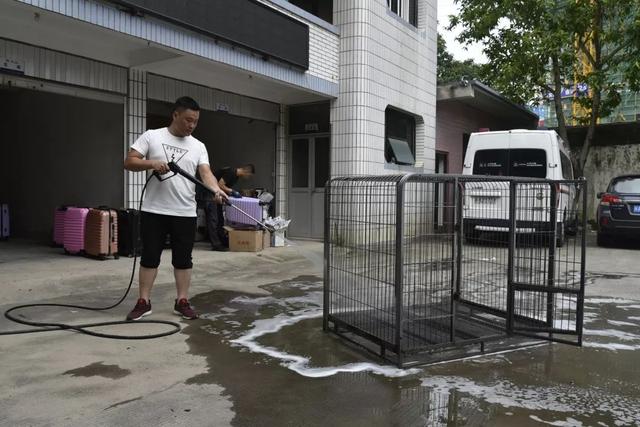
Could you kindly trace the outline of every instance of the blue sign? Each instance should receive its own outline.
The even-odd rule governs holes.
[[[587,83],[582,82],[572,86],[568,86],[562,87],[561,92],[561,98],[567,98],[577,96],[583,96],[588,94],[589,88]],[[554,99],[554,93],[549,93],[546,97],[550,100]]]

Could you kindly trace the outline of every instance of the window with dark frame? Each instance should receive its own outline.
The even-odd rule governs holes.
[[[387,5],[393,13],[399,14],[400,0],[387,0]]]
[[[473,175],[504,176],[510,176],[536,178],[546,178],[547,174],[547,169],[546,152],[541,149],[486,149],[484,150],[478,150],[475,154],[473,168]]]
[[[418,23],[418,13],[417,15],[418,7],[417,0],[409,0],[409,6],[408,17],[409,23],[415,27],[417,27]]]
[[[415,27],[417,27],[418,15],[418,0],[408,0],[408,10],[404,10],[402,0],[387,0],[387,6],[391,12],[396,14],[407,21]]]
[[[333,0],[287,0],[292,4],[329,23],[333,23]]]
[[[569,180],[573,179],[573,174],[571,160],[562,152],[560,152],[562,170],[563,178]]]
[[[414,116],[400,111],[391,107],[387,107],[385,111],[385,160],[390,163],[405,165],[411,165],[415,164],[416,121]]]

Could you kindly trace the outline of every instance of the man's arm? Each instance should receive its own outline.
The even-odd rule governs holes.
[[[219,186],[225,193],[229,195],[232,193],[233,189],[227,186],[223,177],[218,182]]]
[[[169,172],[169,168],[166,162],[164,162],[157,160],[145,160],[143,155],[134,149],[130,149],[125,160],[124,165],[124,169],[131,171],[143,171],[151,169],[158,172],[162,174]]]
[[[216,191],[216,199],[219,203],[223,203],[228,200],[228,196],[219,185],[208,164],[202,164],[198,166],[198,172],[203,182],[210,188]]]

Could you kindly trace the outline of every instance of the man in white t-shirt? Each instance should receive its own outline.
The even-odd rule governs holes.
[[[141,234],[143,246],[140,264],[139,279],[139,298],[134,309],[127,315],[127,320],[137,320],[152,313],[150,299],[150,295],[156,275],[167,234],[171,235],[172,262],[176,282],[177,296],[174,306],[174,312],[186,319],[194,319],[198,317],[188,301],[188,290],[191,282],[192,254],[196,225],[196,214],[195,184],[180,175],[169,176],[161,180],[153,178],[148,183],[141,213]],[[200,109],[196,101],[188,97],[182,97],[175,101],[170,127],[145,131],[131,147],[124,164],[125,169],[132,171],[152,170],[163,176],[169,171],[168,163],[173,162],[192,175],[198,172],[203,182],[216,192],[215,201],[222,204],[228,197],[220,188],[217,181],[211,171],[207,150],[204,144],[191,135],[198,123]]]

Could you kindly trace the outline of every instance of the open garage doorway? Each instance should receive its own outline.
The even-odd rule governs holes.
[[[123,169],[124,147],[124,100],[121,96],[97,93],[95,99],[91,99],[33,90],[0,86],[0,146],[2,152],[0,170],[0,201],[9,204],[11,220],[11,237],[23,238],[49,244],[52,240],[54,209],[59,205],[92,206],[106,205],[116,207],[122,206],[124,198],[124,176]]]
[[[238,182],[235,189],[239,190],[260,188],[275,193],[275,161],[276,139],[276,123],[236,116],[226,113],[201,110],[199,122],[193,135],[206,145],[212,166],[216,168],[228,166],[235,167],[249,163],[255,164],[256,172],[252,178]],[[148,101],[147,108],[147,127],[152,129],[169,126],[172,106],[168,103],[159,101]]]

